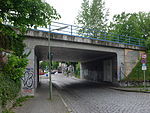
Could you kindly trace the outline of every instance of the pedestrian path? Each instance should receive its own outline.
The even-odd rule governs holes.
[[[56,89],[54,87],[53,90],[53,99],[51,100],[49,100],[49,94],[48,79],[42,79],[41,82],[41,86],[38,88],[34,98],[27,101],[23,103],[23,106],[15,108],[13,111],[16,113],[68,113],[67,109],[61,99],[61,98],[58,93]]]

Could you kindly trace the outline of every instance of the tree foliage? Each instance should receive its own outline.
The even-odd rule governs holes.
[[[2,43],[0,47],[6,49],[12,50],[17,54],[15,55],[21,56],[21,55],[23,52],[24,45],[23,43],[24,37],[21,35],[24,34],[28,27],[29,28],[30,28],[34,26],[43,26],[47,27],[47,25],[51,23],[52,19],[59,19],[60,17],[60,16],[56,11],[56,9],[55,9],[47,3],[43,2],[40,0],[1,0],[0,3],[0,37],[2,41],[1,43]],[[9,24],[16,27],[15,28],[19,29],[20,33],[21,34],[17,34],[15,30],[11,26],[7,26],[3,24]]]
[[[84,32],[88,32],[88,33],[96,38],[97,35],[96,34],[100,31],[105,31],[107,26],[107,21],[108,11],[106,11],[105,6],[104,8],[105,2],[102,0],[93,0],[91,4],[90,4],[89,0],[83,0],[83,2],[81,6],[81,11],[79,13],[77,17],[77,23],[83,27],[85,28],[89,28],[89,30],[87,31],[84,29],[81,30]]]
[[[146,41],[146,46],[149,51],[150,49],[150,37],[148,37],[148,39]]]
[[[60,17],[57,13],[55,9],[47,3],[40,0],[1,0],[0,3],[0,20],[2,20],[2,22],[9,23],[10,23],[15,26],[23,28],[32,27],[33,25],[42,26],[47,26],[47,24],[50,24],[52,19],[58,19]]]
[[[123,13],[116,15],[113,17],[113,21],[110,24],[109,28],[110,32],[114,32],[113,33],[122,35],[129,36],[137,38],[146,39],[149,37],[150,37],[150,31],[149,33],[150,27],[150,13],[138,12],[140,13],[127,13],[123,12]]]
[[[8,60],[6,64],[4,65],[2,69],[3,75],[8,77],[13,80],[19,80],[22,76],[24,74],[24,70],[27,65],[27,61],[29,61],[25,58],[19,58],[19,57],[14,55],[10,55],[9,57],[8,55]]]
[[[52,61],[52,69],[58,69],[59,65],[59,62],[55,61]]]
[[[23,74],[24,74],[24,70],[27,65],[27,59],[25,58],[20,58],[17,56],[13,55],[9,55],[8,58],[8,60],[6,64],[4,64],[2,70],[0,70],[0,82],[1,80],[0,87],[0,99],[2,102],[0,103],[0,107],[1,106],[5,107],[6,103],[11,100],[15,98],[19,92],[20,90],[21,83],[20,80]]]
[[[49,64],[49,62],[47,61],[42,61],[43,62],[40,62],[39,66],[41,70],[42,68],[43,72],[44,70],[48,70]],[[51,64],[51,68],[52,70],[57,69],[58,69],[59,64],[60,63],[56,61],[52,61]]]
[[[34,27],[43,26],[47,27],[48,24],[51,24],[52,19],[58,19],[61,17],[60,16],[53,7],[46,3],[41,1],[42,0],[0,0],[0,52],[4,51],[5,50],[10,50],[14,53],[9,56],[8,57],[8,61],[7,63],[3,65],[2,69],[0,71],[0,82],[1,80],[0,87],[0,105],[1,105],[5,106],[8,100],[9,101],[15,98],[20,90],[20,84],[21,86],[20,79],[24,72],[27,62],[26,55],[23,54],[24,49],[25,45],[23,42],[25,38],[24,35],[28,28]]]
[[[40,70],[41,68],[43,71],[48,69],[49,65],[49,62],[47,61],[43,61],[39,63]]]

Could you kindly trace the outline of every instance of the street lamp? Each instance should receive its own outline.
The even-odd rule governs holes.
[[[68,26],[61,27],[56,29],[53,29],[51,30],[50,24],[49,26],[49,31],[48,44],[49,49],[47,50],[49,51],[48,54],[49,58],[48,56],[49,64],[49,96],[51,101],[52,97],[52,84],[51,71],[51,65],[52,57],[50,43],[50,35],[51,31],[52,31],[57,30],[57,31],[67,28]]]

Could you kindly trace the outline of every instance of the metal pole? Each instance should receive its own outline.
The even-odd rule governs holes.
[[[51,27],[49,23],[49,31],[48,44],[49,50],[48,48],[48,53],[49,59],[48,57],[49,63],[49,95],[50,101],[52,98],[52,85],[51,72],[51,66],[52,58],[51,53],[50,40],[50,34],[52,30],[51,31]],[[55,30],[59,30],[67,28],[69,26],[64,26],[66,27],[61,27],[57,29],[52,29]]]
[[[72,24],[71,26],[71,36],[72,34]]]
[[[145,79],[145,69],[144,71],[144,90],[146,90],[146,86]]]
[[[49,62],[49,97],[51,101],[52,97],[52,87],[51,74],[51,53],[50,40],[50,35],[51,29],[49,24],[49,34],[48,41],[49,53],[48,51],[49,55],[48,53],[49,58],[48,56],[49,60],[48,58]]]

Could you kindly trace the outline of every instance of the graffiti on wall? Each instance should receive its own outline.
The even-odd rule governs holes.
[[[26,68],[26,70],[23,77],[22,76],[23,89],[29,89],[30,90],[34,88],[34,75],[33,68]]]

